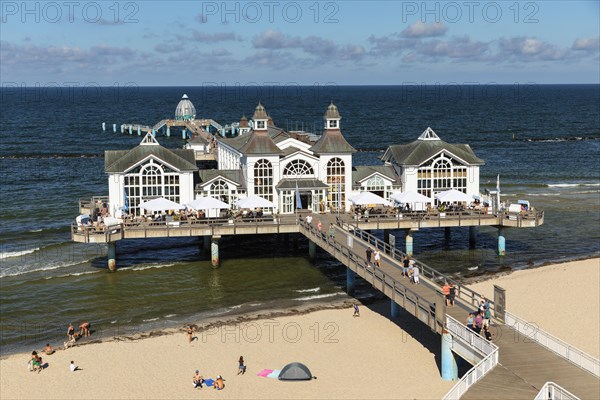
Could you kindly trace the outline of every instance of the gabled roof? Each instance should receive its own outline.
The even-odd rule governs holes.
[[[383,161],[393,161],[399,165],[417,166],[422,164],[440,152],[444,151],[470,165],[482,165],[486,162],[476,156],[468,144],[450,144],[440,139],[429,127],[417,140],[405,145],[390,145],[382,157]]]
[[[234,138],[218,138],[219,141],[232,147],[241,153],[253,155],[260,154],[283,154],[283,151],[275,144],[290,137],[285,131],[279,128],[273,127],[268,127],[268,131],[255,131],[253,130],[246,134],[238,136]]]
[[[188,149],[168,149],[155,142],[155,144],[143,143],[132,149],[128,150],[109,150],[105,151],[105,173],[123,173],[146,158],[152,156],[180,171],[195,171],[198,169],[195,163],[195,155],[194,150]]]
[[[317,154],[321,154],[352,153],[357,152],[346,140],[339,129],[326,129],[321,137],[310,149],[312,151]]]
[[[199,174],[201,182],[200,185],[204,185],[209,182],[214,180],[220,178],[230,181],[242,187],[245,187],[245,182],[243,178],[243,174],[240,169],[236,170],[227,170],[209,169],[204,170],[199,170]]]
[[[352,182],[361,182],[375,174],[379,174],[389,179],[393,182],[399,182],[400,180],[398,176],[395,171],[394,167],[390,165],[379,165],[375,166],[354,166],[352,173]]]
[[[285,158],[298,153],[303,155],[304,156],[309,157],[313,159],[318,160],[318,157],[316,157],[312,154],[308,152],[303,149],[292,146],[289,146],[283,150],[283,154],[284,158]]]

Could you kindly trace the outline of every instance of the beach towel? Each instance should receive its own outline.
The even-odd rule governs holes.
[[[258,373],[257,376],[267,377],[267,376],[273,372],[273,370],[269,369],[264,369]]]
[[[278,379],[276,378],[278,378],[281,371],[282,370],[273,370],[273,371],[265,377],[270,378]]]
[[[204,380],[204,384],[208,387],[213,386],[214,382],[214,380],[210,378]]]

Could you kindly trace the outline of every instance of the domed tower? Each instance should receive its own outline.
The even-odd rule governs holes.
[[[341,117],[338,110],[336,105],[331,101],[324,116],[325,124],[325,130],[340,130],[340,123]]]
[[[181,121],[190,120],[194,120],[196,116],[196,110],[194,106],[185,93],[182,98],[178,104],[175,113],[175,119]]]
[[[254,127],[253,125],[254,131],[267,131],[267,122],[269,117],[263,105],[259,102],[255,110],[253,117]]]
[[[242,135],[248,133],[250,130],[249,124],[247,119],[245,115],[243,115],[239,123],[239,135]]]

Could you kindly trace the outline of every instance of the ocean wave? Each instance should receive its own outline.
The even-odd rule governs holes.
[[[34,230],[30,230],[27,232],[31,233],[35,233],[43,231],[43,229],[32,229]]]
[[[2,260],[13,257],[17,257],[33,253],[34,252],[40,250],[40,249],[41,248],[37,247],[33,249],[23,250],[21,251],[3,252],[0,253],[0,260]]]
[[[324,294],[309,296],[307,296],[293,299],[293,300],[300,301],[306,301],[324,298],[332,297],[340,295],[345,294],[344,292],[337,292],[335,293]]]
[[[158,318],[160,317],[155,317],[157,318],[144,319],[141,321],[146,322],[152,322],[160,319]]]
[[[177,314],[169,314],[165,316],[163,317],[165,318],[171,318],[177,316]]]
[[[320,291],[320,287],[316,287],[316,288],[307,289],[303,289],[295,290],[296,292],[301,293],[312,292],[316,292]]]
[[[523,138],[522,141],[529,142],[556,142],[575,141],[598,140],[600,140],[600,137],[596,136],[566,136],[568,137],[545,138]]]
[[[158,268],[169,267],[174,265],[177,263],[171,263],[167,264],[162,264],[150,265],[141,267],[137,267],[131,268],[131,270],[136,271],[140,271],[149,269]]]
[[[240,305],[237,305],[229,307],[229,309],[238,309],[242,307],[241,303]]]
[[[89,259],[85,260],[82,260],[74,262],[67,263],[55,265],[51,265],[39,268],[36,268],[28,270],[24,270],[17,267],[15,272],[15,268],[10,268],[0,271],[0,278],[13,277],[36,272],[49,271],[73,266],[88,262],[93,259]]]
[[[253,303],[249,304],[250,306],[255,307],[262,305],[264,303]]]
[[[600,187],[600,183],[559,183],[557,184],[549,184],[546,186],[551,187],[555,187],[559,188],[566,187]]]
[[[94,271],[87,271],[74,273],[70,274],[66,274],[54,276],[46,277],[45,279],[47,280],[57,278],[62,278],[74,276],[79,276],[93,274],[102,272],[100,270],[96,270]]]

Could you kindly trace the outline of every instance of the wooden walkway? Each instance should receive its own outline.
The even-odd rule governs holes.
[[[494,336],[493,342],[499,347],[499,365],[468,390],[463,399],[533,399],[547,381],[553,381],[582,399],[600,399],[600,379],[573,364],[542,346],[517,333],[507,325],[492,323],[491,330]],[[352,264],[359,260],[364,264],[366,247],[375,247],[373,243],[369,243],[335,224],[335,215],[321,215],[312,220],[312,230],[301,225],[300,232],[353,270]],[[440,285],[426,278],[421,273],[421,285],[410,284],[407,278],[401,276],[401,263],[381,251],[381,268],[376,269],[400,283],[395,285],[393,294],[408,290],[408,297],[417,297],[428,302],[430,307],[439,302],[441,289]],[[457,298],[456,306],[446,308],[446,313],[459,321],[465,321],[470,311],[475,310],[474,306]],[[358,268],[355,272],[391,298],[390,293],[376,278],[378,271],[371,272]],[[439,326],[430,319],[426,320],[412,310],[413,302],[409,302],[408,311],[430,326],[434,330],[439,333]],[[316,234],[314,229],[318,217],[323,222],[323,236]],[[335,236],[333,241],[328,241],[327,236],[332,222],[335,226]],[[348,246],[348,235],[353,237],[353,244],[351,250]],[[374,244],[381,249],[383,243],[379,242]],[[432,309],[430,317],[436,313]],[[397,304],[404,305],[396,299]]]

